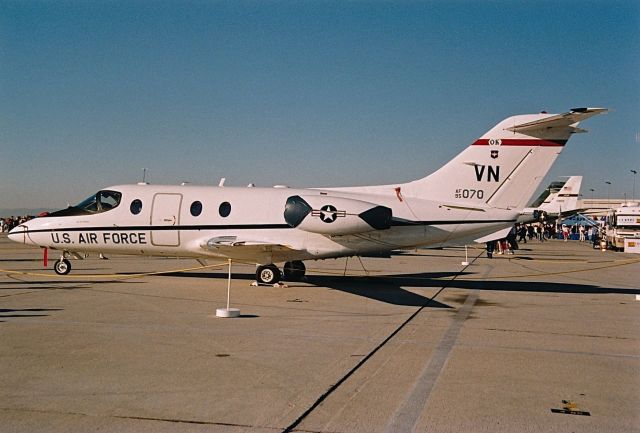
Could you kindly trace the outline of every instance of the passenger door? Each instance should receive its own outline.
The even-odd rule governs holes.
[[[154,195],[150,222],[152,227],[151,236],[151,244],[158,246],[179,246],[180,242],[179,223],[180,210],[182,199],[182,194],[160,193]]]

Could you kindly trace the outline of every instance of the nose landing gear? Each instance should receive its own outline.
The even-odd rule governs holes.
[[[71,265],[70,261],[66,259],[63,255],[59,260],[55,262],[54,267],[54,271],[59,275],[67,275],[71,270]]]

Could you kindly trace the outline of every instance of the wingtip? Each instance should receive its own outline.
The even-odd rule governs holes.
[[[593,113],[606,112],[610,110],[607,108],[586,107],[585,107],[580,107],[576,108],[571,108],[570,111],[574,113]]]

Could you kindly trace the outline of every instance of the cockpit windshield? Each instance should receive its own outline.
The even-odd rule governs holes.
[[[50,213],[44,216],[52,217],[73,216],[95,214],[105,212],[118,206],[120,203],[122,195],[120,192],[111,190],[101,190],[75,206],[71,206],[65,209]]]
[[[102,190],[91,196],[79,204],[75,206],[75,208],[86,211],[90,213],[99,213],[107,211],[116,207],[120,204],[121,196],[120,192],[108,190]]]

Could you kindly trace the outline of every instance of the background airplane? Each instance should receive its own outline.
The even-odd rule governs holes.
[[[578,202],[583,176],[569,176],[566,181],[552,182],[546,190],[532,203],[530,207],[524,209],[518,222],[529,222],[539,220],[543,215],[547,219],[554,219],[563,216],[568,216],[579,211]]]
[[[544,219],[551,219],[558,218],[562,215],[568,216],[579,211],[577,204],[580,186],[582,181],[582,176],[571,176],[565,181],[554,181],[543,191],[537,199],[532,202],[531,206],[523,209],[516,222],[520,224],[538,222]],[[485,243],[506,238],[512,227],[508,227],[474,240],[475,243]]]
[[[376,186],[313,189],[216,187],[186,185],[178,186],[141,184],[112,186],[97,192],[79,204],[21,224],[10,232],[9,237],[14,241],[59,250],[63,253],[53,268],[59,274],[67,274],[72,267],[66,256],[71,253],[90,252],[205,258],[225,258],[257,264],[256,278],[259,283],[275,284],[283,277],[277,264],[282,262],[285,279],[298,280],[306,274],[303,260],[360,255],[423,246],[462,245],[482,236],[513,225],[573,133],[585,131],[577,127],[580,121],[608,110],[601,108],[577,108],[558,115],[544,113],[513,116],[503,120],[433,174],[411,182]]]

